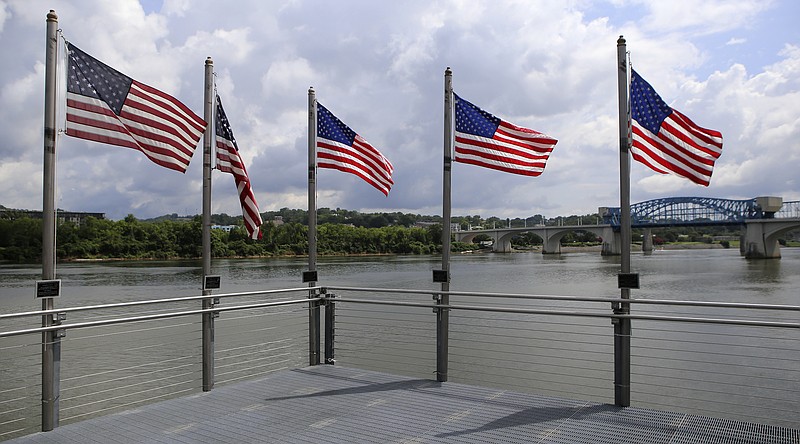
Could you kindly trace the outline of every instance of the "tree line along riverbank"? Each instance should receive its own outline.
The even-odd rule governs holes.
[[[61,261],[84,259],[155,259],[196,258],[202,255],[202,222],[199,216],[181,219],[174,215],[148,220],[139,220],[130,215],[122,220],[87,218],[79,224],[67,222],[58,225],[55,256]],[[441,217],[398,213],[380,213],[366,214],[344,210],[320,209],[318,216],[317,252],[322,255],[387,254],[433,254],[441,252]],[[301,210],[284,210],[264,214],[266,222],[261,227],[262,239],[249,239],[240,218],[222,214],[212,216],[212,223],[226,226],[226,230],[211,229],[213,257],[263,257],[307,254],[308,246],[307,212]],[[19,217],[0,219],[0,260],[19,263],[35,263],[41,260],[41,219]],[[693,229],[652,229],[656,245],[680,244],[703,246],[738,246],[738,228],[705,227]],[[520,226],[560,222],[537,215],[528,219],[503,220],[496,218],[482,219],[478,216],[453,217],[453,222],[463,229],[476,226]],[[598,245],[598,239],[591,233],[577,231],[566,236],[562,241],[563,246],[580,247]],[[521,250],[533,250],[543,242],[536,234],[525,233],[512,240],[513,248]],[[482,235],[469,244],[453,242],[452,247],[455,252],[477,250],[492,238]],[[597,215],[558,217],[563,225],[595,224]],[[634,232],[633,241],[641,241],[641,233]],[[796,242],[791,234],[784,245]]]

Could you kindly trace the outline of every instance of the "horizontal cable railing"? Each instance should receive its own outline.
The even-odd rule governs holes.
[[[43,331],[62,331],[58,407],[59,423],[64,424],[135,407],[145,404],[198,392],[203,388],[201,314],[212,313],[216,314],[216,382],[222,384],[259,376],[283,369],[308,365],[308,304],[320,298],[307,298],[316,288],[301,288],[136,301],[0,315],[0,422],[0,441],[40,430],[42,410],[41,336]],[[63,324],[40,327],[42,316],[59,316],[67,315]],[[200,309],[201,300],[211,298],[220,302],[212,308]]]
[[[451,303],[445,307],[422,300],[397,300],[397,290],[349,287],[328,287],[327,292],[335,292],[336,305],[355,304],[359,309],[365,305],[426,308],[445,308],[450,311],[449,340],[449,381],[613,403],[614,358],[612,321],[628,317],[634,322],[631,341],[632,405],[792,427],[798,427],[797,414],[800,409],[800,359],[796,345],[800,339],[800,306],[700,301],[686,301],[543,295],[405,290],[400,293],[408,297],[448,293]],[[633,307],[629,315],[614,314],[609,308],[626,302]],[[337,317],[352,308],[339,308]]]
[[[335,323],[336,364],[380,371],[388,371],[413,377],[432,378],[435,370],[436,356],[435,342],[436,338],[435,316],[430,307],[394,306],[390,311],[378,305],[368,304],[360,305],[337,311]],[[405,295],[385,293],[395,300],[406,299]]]
[[[623,318],[633,321],[630,361],[632,405],[797,427],[796,412],[800,411],[800,359],[796,348],[800,338],[799,306],[698,301],[663,300],[355,287],[305,287],[288,289],[130,302],[0,315],[0,350],[4,359],[0,363],[0,440],[36,431],[41,413],[41,332],[63,330],[59,412],[61,424],[199,391],[204,387],[202,315],[214,315],[213,382],[226,384],[283,370],[321,362],[432,379],[441,377],[437,355],[437,320],[443,311],[448,313],[448,368],[444,380],[512,390],[604,402],[614,402],[615,357],[613,324]],[[39,328],[42,316],[56,316],[66,312],[67,323]],[[314,349],[313,332],[325,331],[325,360]],[[312,328],[316,305],[326,312],[320,325]],[[632,307],[628,315],[612,309],[624,304]],[[218,301],[209,308],[199,308],[202,300]],[[447,306],[437,302],[443,293],[450,297]]]
[[[308,310],[294,304],[274,307],[242,310],[216,320],[215,384],[225,384],[248,378],[265,375],[280,370],[307,365],[308,321]]]
[[[39,336],[18,336],[0,341],[0,406],[0,441],[13,437],[38,432],[41,419],[41,369],[40,362],[41,344]]]

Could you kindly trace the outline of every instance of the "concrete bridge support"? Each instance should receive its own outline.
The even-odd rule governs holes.
[[[510,253],[512,250],[512,246],[510,236],[502,236],[499,234],[495,234],[497,235],[492,236],[494,240],[492,248],[493,252],[500,253]]]
[[[603,229],[602,239],[601,256],[614,256],[621,255],[621,237],[619,232],[616,232],[610,227]]]
[[[781,258],[780,247],[778,240],[778,236],[773,235],[770,224],[750,222],[747,222],[743,242],[740,243],[740,251],[746,258],[751,259],[777,258]]]
[[[551,236],[546,236],[543,240],[542,250],[542,254],[561,254],[561,236]]]
[[[642,246],[642,251],[646,253],[651,253],[653,250],[653,240],[651,230],[650,228],[645,228],[643,233]]]

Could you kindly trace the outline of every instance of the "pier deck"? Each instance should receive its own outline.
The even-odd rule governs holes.
[[[212,391],[151,404],[131,410],[61,426],[50,432],[38,433],[7,441],[14,444],[31,443],[196,443],[219,442],[337,443],[375,442],[386,443],[484,443],[491,442],[514,443],[800,443],[800,430],[636,408],[621,408],[605,404],[542,396],[453,383],[442,383],[350,368],[324,365],[278,372],[259,379],[216,387]]]

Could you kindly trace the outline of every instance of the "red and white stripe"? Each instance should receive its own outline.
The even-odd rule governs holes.
[[[141,151],[152,161],[162,166],[182,172],[186,171],[198,142],[204,131],[206,123],[178,100],[165,93],[134,80],[118,117],[104,101],[72,93],[67,92],[67,116],[66,133],[71,136],[109,144],[131,148]]]
[[[217,167],[220,171],[232,174],[234,177],[238,195],[242,210],[244,224],[250,238],[255,239],[260,239],[262,235],[260,228],[262,224],[262,220],[257,202],[255,198],[247,172],[244,163],[232,142],[222,137],[217,136],[216,141],[216,147]]]
[[[631,154],[634,159],[663,174],[672,174],[686,178],[700,185],[708,186],[716,159],[720,157],[722,150],[723,138],[720,132],[703,128],[697,125],[684,115],[673,109],[671,114],[664,120],[657,135],[638,124],[636,120],[632,120],[632,139]]]
[[[537,131],[501,121],[493,137],[487,138],[457,131],[455,133],[455,161],[471,164],[511,173],[530,176],[539,176],[544,170],[546,162],[555,145],[557,140]]]
[[[319,168],[335,169],[356,175],[360,177],[385,195],[388,194],[394,182],[392,181],[393,166],[390,161],[364,139],[356,134],[352,147],[339,142],[319,137],[317,139],[317,164]]]

